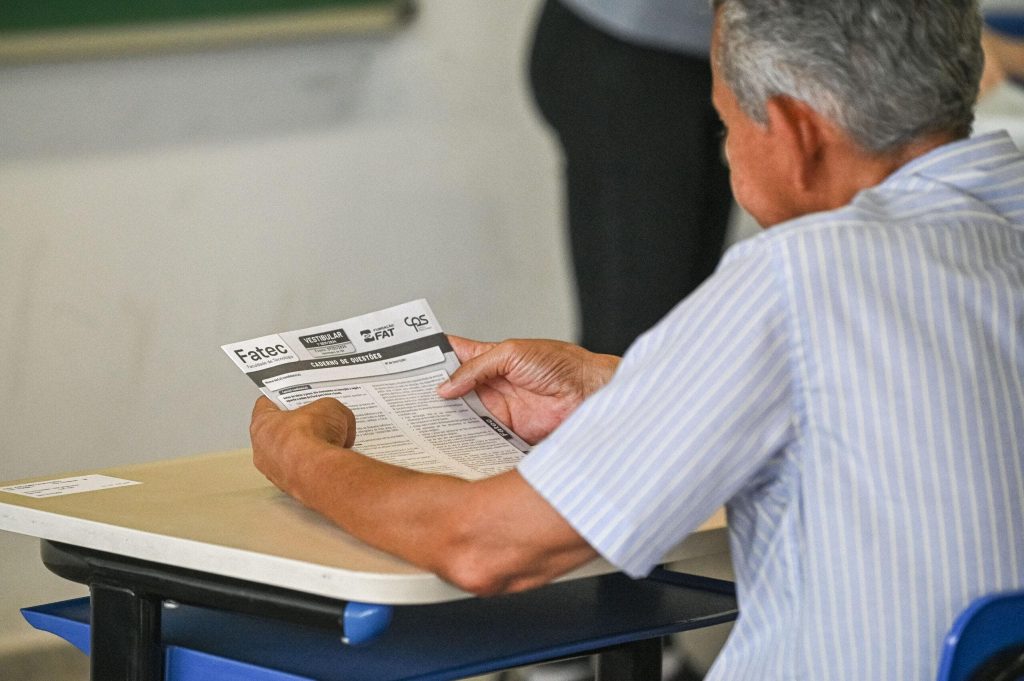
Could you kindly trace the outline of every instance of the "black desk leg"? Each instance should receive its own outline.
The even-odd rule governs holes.
[[[626,644],[601,651],[597,656],[597,681],[657,681],[661,679],[662,642],[660,637]]]
[[[161,640],[161,599],[141,595],[129,587],[109,585],[95,582],[90,585],[91,599],[91,648],[90,652],[91,676],[92,681],[164,681],[163,656]]]

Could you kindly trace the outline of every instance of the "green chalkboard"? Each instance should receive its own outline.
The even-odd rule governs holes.
[[[0,4],[0,31],[7,32],[79,27],[104,27],[240,17],[250,17],[272,13],[291,13],[317,9],[336,8],[362,9],[395,4],[385,0],[3,0]]]
[[[370,31],[396,27],[412,16],[413,0],[0,0],[0,61],[19,60],[202,45],[244,40],[297,37],[330,33]]]

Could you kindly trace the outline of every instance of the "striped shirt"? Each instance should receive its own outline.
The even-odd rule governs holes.
[[[520,464],[520,472],[600,553],[630,575],[639,576],[725,502],[741,615],[708,678],[716,680],[772,679],[924,681],[934,679],[942,640],[956,614],[979,594],[1024,585],[1024,158],[1006,134],[996,133],[947,145],[915,159],[841,209],[803,217],[772,228],[730,249],[714,276],[629,349],[611,383],[588,400]]]

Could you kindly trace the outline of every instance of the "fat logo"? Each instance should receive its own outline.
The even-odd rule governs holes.
[[[393,337],[395,329],[393,324],[388,324],[388,325],[372,329],[364,329],[359,332],[362,338],[366,342],[372,342],[381,340],[387,338]]]

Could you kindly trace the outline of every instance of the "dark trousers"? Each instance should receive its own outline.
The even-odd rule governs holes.
[[[581,345],[594,351],[619,354],[714,271],[723,247],[732,202],[727,174],[720,152],[721,125],[711,105],[711,77],[708,59],[635,46],[602,33],[553,0],[543,6],[534,36],[529,76],[538,108],[557,134],[564,151],[569,233],[581,315]]]

